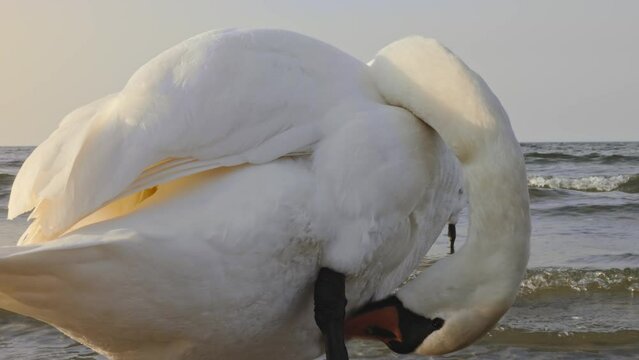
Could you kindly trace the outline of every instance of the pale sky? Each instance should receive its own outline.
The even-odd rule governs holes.
[[[501,100],[509,114],[518,138],[523,141],[582,141],[639,140],[639,1],[585,1],[563,0],[506,1],[348,0],[247,1],[235,0],[201,1],[125,0],[109,1],[56,0],[0,0],[0,145],[34,145],[44,140],[67,112],[100,97],[118,91],[137,68],[165,49],[191,36],[212,29],[232,27],[263,27],[288,29],[306,34],[334,45],[366,62],[386,44],[408,35],[417,34],[437,38],[454,51],[486,80]]]

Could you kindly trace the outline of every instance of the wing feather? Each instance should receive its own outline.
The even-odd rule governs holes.
[[[321,42],[295,33],[277,30],[231,30],[200,34],[164,52],[137,71],[119,93],[76,110],[67,117],[56,131],[27,159],[14,184],[9,205],[10,219],[34,208],[31,233],[38,232],[38,236],[23,236],[22,244],[52,239],[101,207],[123,196],[184,176],[222,166],[267,162],[290,154],[307,153],[328,129],[370,105],[381,101],[369,79],[366,65],[339,50]]]

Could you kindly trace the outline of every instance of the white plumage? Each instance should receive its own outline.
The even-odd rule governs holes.
[[[25,163],[14,184],[9,205],[9,219],[34,208],[34,231],[23,240],[24,244],[44,241],[58,236],[83,217],[119,196],[195,172],[217,167],[249,163],[264,163],[297,151],[306,150],[334,126],[346,121],[360,110],[369,110],[371,102],[380,100],[372,89],[364,64],[332,47],[297,34],[281,31],[230,31],[205,33],[190,39],[164,52],[137,71],[121,92],[77,110],[64,119],[61,125]]]
[[[450,143],[466,168],[472,163],[474,153],[490,145],[467,117],[479,108],[497,111],[502,108],[487,88],[475,88],[477,77],[452,55],[444,63],[440,54],[450,54],[437,43],[428,43],[425,51],[419,39],[410,39],[394,53],[392,47],[368,66],[330,46],[298,34],[275,30],[233,30],[201,34],[163,53],[136,72],[122,91],[77,110],[65,118],[59,128],[27,159],[14,184],[9,205],[10,218],[32,209],[33,222],[21,240],[21,246],[0,249],[0,307],[48,322],[75,339],[115,359],[280,358],[313,358],[321,353],[319,334],[312,319],[312,284],[321,265],[347,273],[348,310],[388,295],[406,278],[429,249],[455,208],[461,179],[460,165],[438,134]],[[384,67],[411,45],[414,52],[426,53],[401,76]],[[492,131],[490,119],[481,118],[489,133],[503,134],[495,144],[517,155],[507,140],[512,136],[507,119],[493,122],[500,131]],[[444,82],[407,85],[412,76],[420,76],[434,70]],[[526,229],[527,196],[513,208],[525,208],[513,226]],[[499,311],[515,294],[497,291]],[[425,353],[457,347],[466,339],[453,340],[445,347],[422,349]],[[408,305],[417,312],[419,298],[403,294]],[[502,312],[476,326],[485,330]],[[520,246],[496,251],[521,253]],[[507,281],[518,282],[521,275],[515,271]],[[475,275],[478,286],[492,281]],[[455,104],[459,91],[467,98]],[[525,260],[520,256],[509,261],[519,264]],[[471,171],[470,181],[482,178]],[[480,184],[466,184],[475,192]],[[456,301],[449,307],[469,305]],[[452,296],[464,296],[462,288]]]

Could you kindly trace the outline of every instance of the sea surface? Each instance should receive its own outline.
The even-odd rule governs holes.
[[[529,269],[515,304],[494,330],[477,343],[459,352],[440,358],[450,359],[639,359],[639,143],[526,143],[522,145],[526,156],[533,228]],[[103,359],[90,350],[65,337],[54,329],[37,321],[0,311],[0,359],[38,360],[43,359]],[[30,147],[0,147],[0,245],[13,244],[26,227],[26,216],[10,222],[5,219],[10,186],[21,164],[31,151]],[[352,359],[423,359],[416,356],[400,356],[392,354],[382,345],[372,342],[355,342],[348,344]],[[447,238],[443,234],[424,261],[425,265],[433,260],[447,255]],[[458,246],[462,245],[466,236],[467,217],[463,216],[458,227]]]

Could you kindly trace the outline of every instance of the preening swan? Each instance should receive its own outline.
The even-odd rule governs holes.
[[[230,30],[202,34],[169,49],[138,70],[121,91],[74,111],[65,118],[58,129],[27,158],[14,183],[9,204],[9,218],[32,209],[32,223],[17,246],[0,248],[0,307],[45,321],[73,338],[114,359],[264,359],[312,359],[327,349],[329,359],[345,359],[344,337],[374,337],[400,353],[443,354],[467,346],[489,330],[512,304],[527,263],[530,231],[527,184],[522,154],[501,104],[480,77],[436,41],[414,36],[382,49],[368,66],[329,45],[292,32],[273,30]],[[434,242],[456,207],[462,175],[470,209],[469,239],[463,248],[433,265],[393,295]]]

